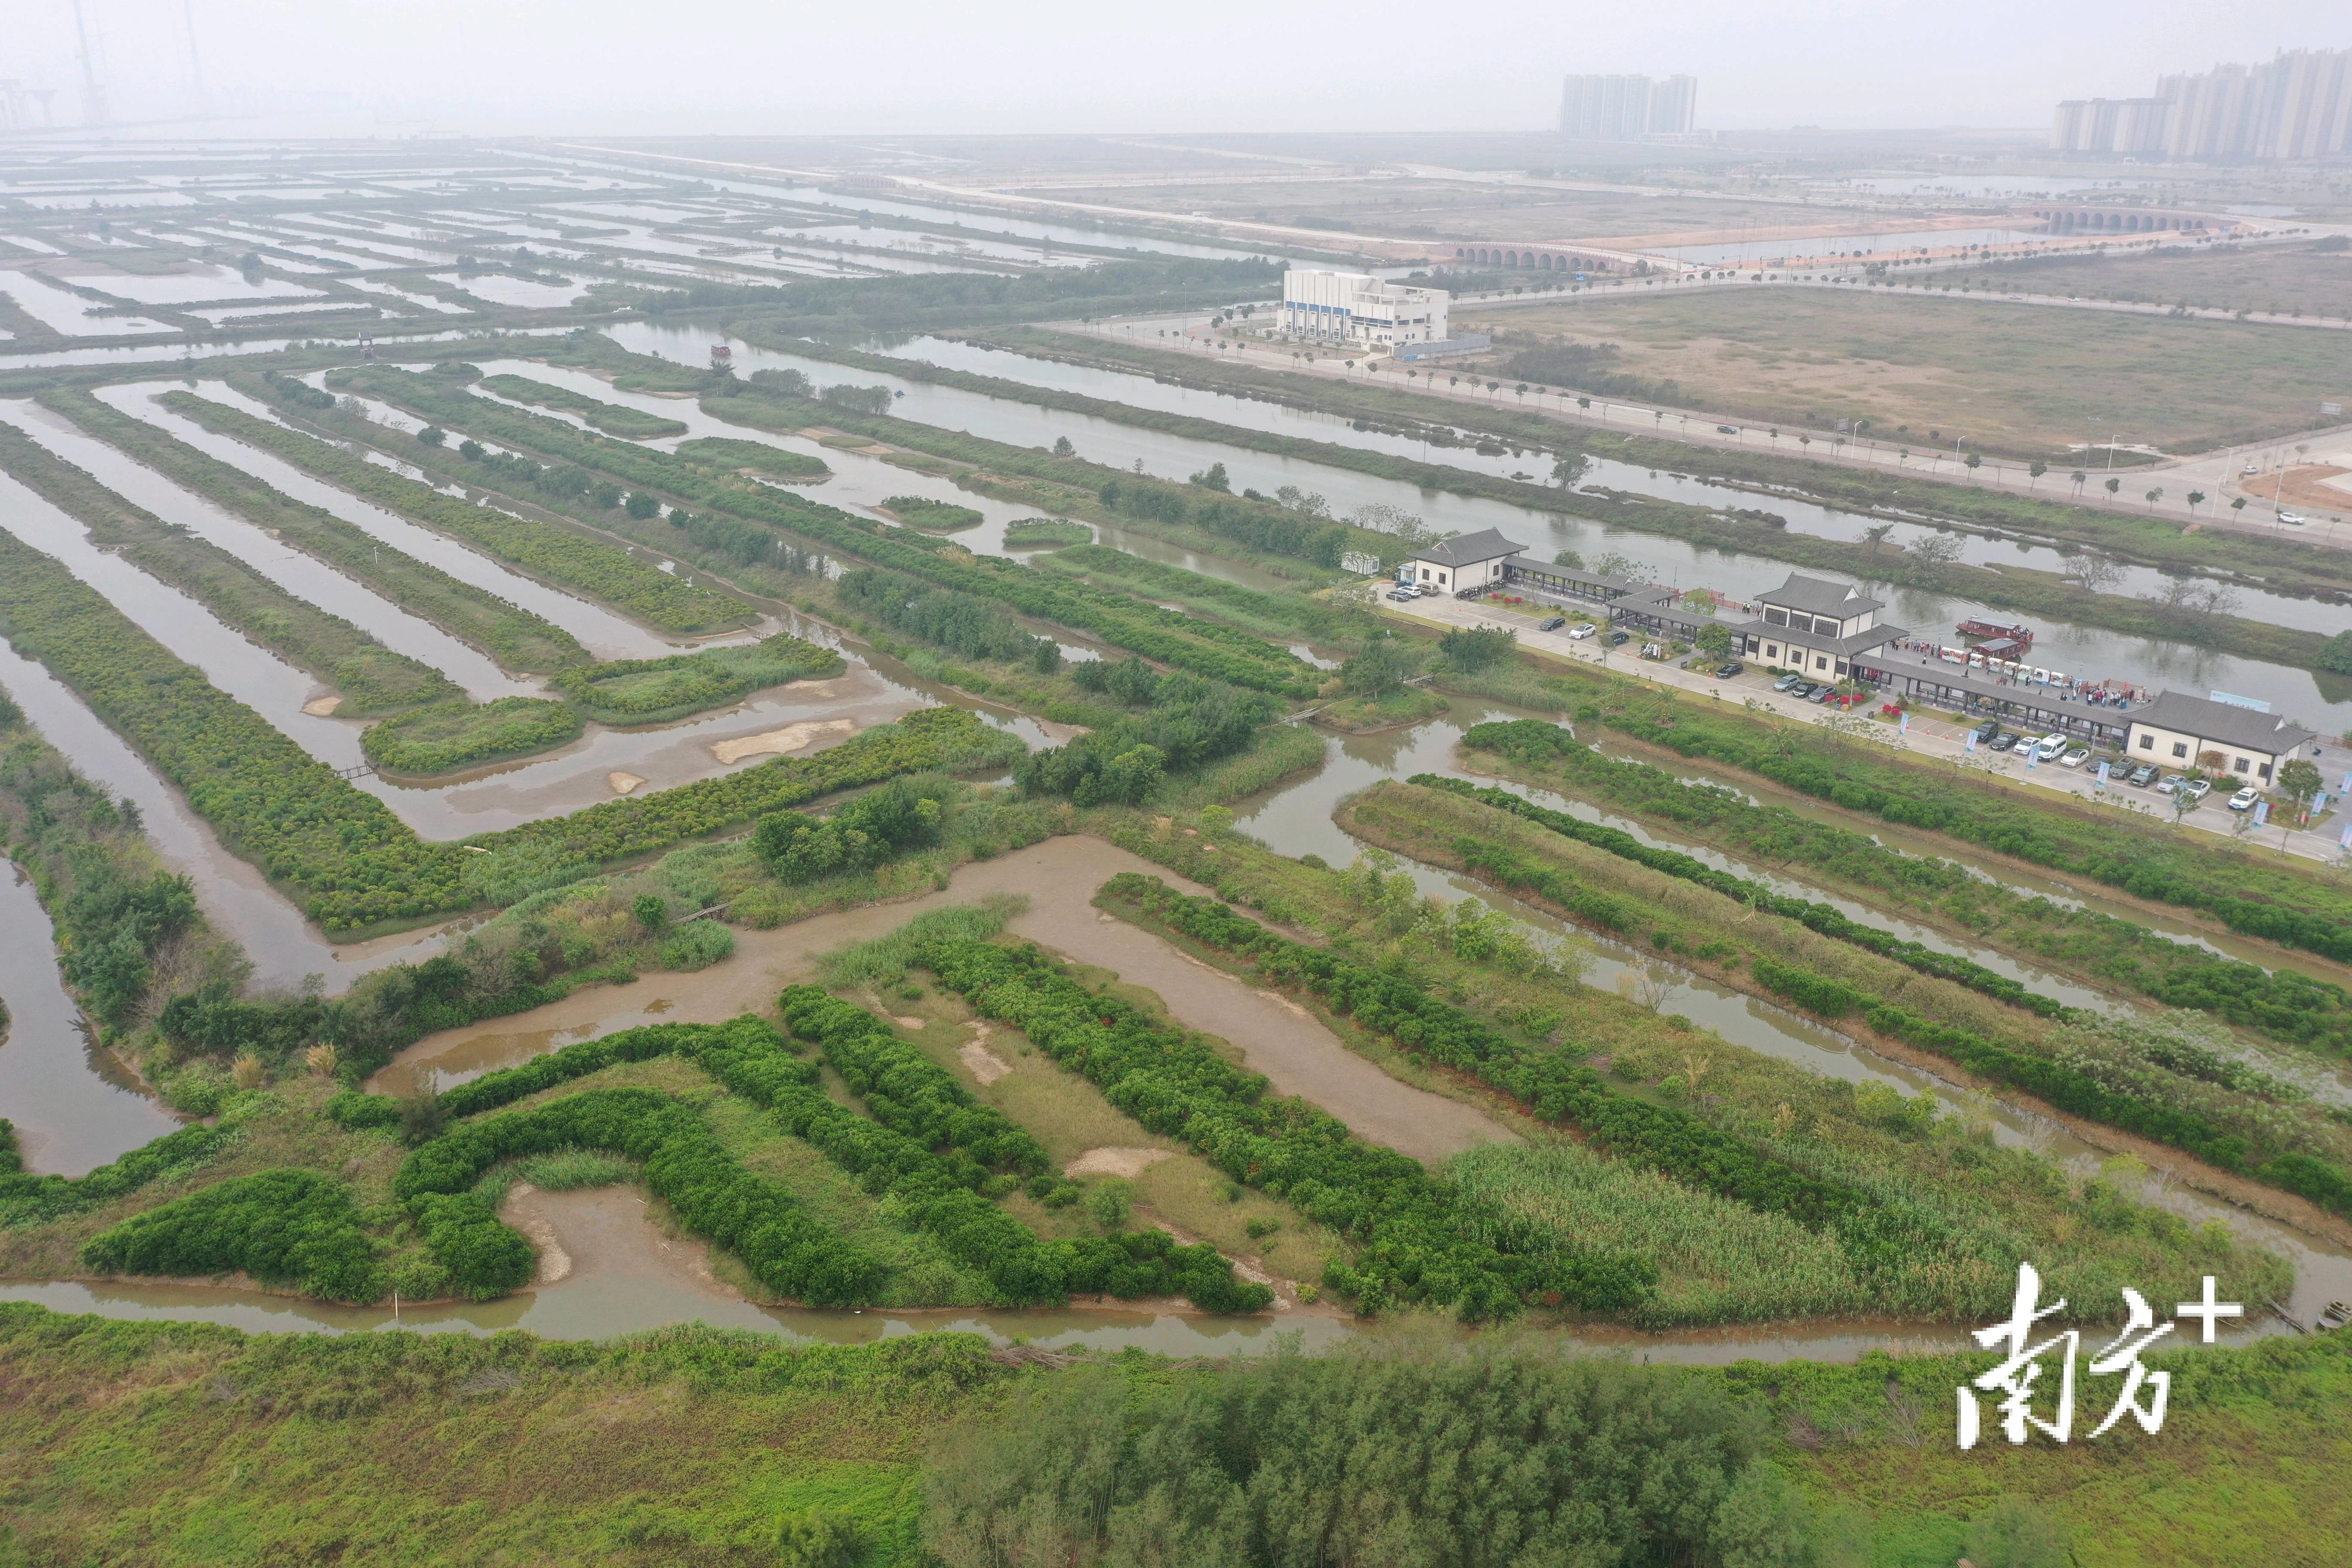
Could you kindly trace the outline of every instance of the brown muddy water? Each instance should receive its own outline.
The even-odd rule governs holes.
[[[1141,933],[1097,921],[1083,898],[1067,897],[1079,886],[1090,889],[1118,867],[1103,862],[1053,888],[1018,928],[1086,961],[1103,963],[1181,1004],[1177,1014],[1190,1022],[1214,1016],[1221,1021],[1195,1025],[1229,1037],[1251,1053],[1251,1065],[1267,1072],[1283,1087],[1323,1100],[1366,1134],[1433,1158],[1483,1136],[1507,1135],[1486,1118],[1436,1096],[1421,1097],[1444,1109],[1436,1111],[1395,1094],[1420,1095],[1349,1054],[1318,1026],[1303,1035],[1286,1006],[1220,976],[1223,991],[1201,986],[1204,972]],[[351,975],[399,956],[420,955],[438,943],[434,932],[389,938],[365,948],[330,949],[246,867],[226,858],[170,791],[43,672],[0,648],[0,679],[24,700],[26,689],[37,692],[26,705],[42,729],[88,773],[111,783],[148,809],[150,828],[169,856],[176,831],[178,855],[202,868],[196,879],[210,913],[223,904],[242,905],[223,925],[241,935],[267,974],[321,972],[339,991]],[[513,1062],[563,1043],[661,1016],[730,1016],[741,1010],[765,1011],[777,989],[818,948],[890,930],[914,910],[911,907],[889,906],[831,918],[821,938],[793,936],[817,922],[771,933],[744,933],[737,958],[697,976],[656,978],[625,989],[604,988],[582,994],[538,1015],[503,1021],[496,1030],[462,1031],[421,1045],[387,1073],[414,1072],[423,1065],[458,1079]],[[1488,717],[1530,717],[1499,704],[1457,702],[1454,712],[1412,730],[1332,741],[1324,767],[1238,805],[1244,827],[1293,855],[1313,849],[1336,865],[1353,859],[1357,847],[1331,823],[1330,811],[1340,798],[1378,780],[1422,771],[1457,773],[1452,752],[1462,729]],[[1677,988],[1664,1005],[1732,1041],[1852,1080],[1876,1079],[1957,1102],[1959,1091],[1947,1082],[1875,1056],[1843,1037],[1737,993],[1725,992],[1649,955],[1576,934],[1600,953],[1591,978],[1601,985],[1633,971],[1664,978]],[[2328,1300],[2352,1297],[2352,1258],[2285,1227],[2194,1194],[2151,1184],[2147,1197],[2196,1219],[2218,1218],[2294,1258],[2299,1272],[2294,1310],[2307,1321]],[[2079,1005],[2107,1005],[2105,999],[1992,952],[1843,903],[1849,912],[2010,973]],[[2002,1107],[1998,1130],[2004,1142],[2031,1144],[2081,1170],[2095,1165],[2099,1152],[2039,1119]],[[1406,862],[1423,889],[1448,897],[1474,896],[1548,933],[1570,935],[1559,922],[1469,879]],[[581,391],[688,420],[696,434],[722,434],[740,438],[759,438],[758,434],[711,421],[709,429],[689,402],[621,395],[595,378],[584,377]],[[918,478],[873,459],[776,437],[779,446],[819,452],[843,474],[856,465],[871,465],[870,485],[880,493],[935,493],[912,482]],[[220,455],[252,471],[282,466],[163,414],[141,397],[125,409],[164,425],[193,444],[219,446]],[[1853,1353],[1886,1339],[1850,1326],[1822,1328],[1818,1336],[1748,1338],[1743,1344],[1804,1345],[1788,1354],[1837,1354],[1828,1346],[1851,1345]],[[1759,872],[1711,851],[1661,837],[1636,824],[1532,790],[1534,797],[1752,876]],[[374,510],[287,470],[263,475],[300,499],[319,501],[343,515]],[[1002,878],[1018,873],[1017,856],[966,869],[940,900],[970,898],[985,888],[976,870]],[[981,507],[990,524],[962,537],[979,546],[985,543],[972,535],[992,531],[1000,540],[1003,522],[1024,510],[999,507],[959,492],[944,491],[940,498]],[[517,781],[502,773],[456,787],[494,793],[516,790]],[[88,1141],[100,1160],[121,1152],[108,1133],[93,1125]],[[562,379],[548,367],[518,362],[514,368],[548,381]],[[1819,899],[1822,893],[1769,872],[1766,879]],[[545,814],[509,796],[505,807],[528,816]],[[1034,745],[1052,739],[1032,723],[1019,722]],[[2010,869],[1979,867],[1980,873],[2018,883]],[[893,661],[875,659],[875,667],[911,680]],[[386,514],[375,514],[374,532],[389,524],[410,529]],[[612,789],[608,774],[599,770],[593,777],[605,795]],[[2118,910],[2114,911],[2151,924],[2147,911]],[[772,727],[795,721],[761,714],[761,725]],[[242,404],[224,388],[210,387],[208,393]],[[449,546],[475,563],[484,560],[461,547]],[[78,1149],[86,1142],[78,1123],[71,1140]],[[1939,846],[1928,852],[1967,862]],[[106,756],[108,766],[90,767],[92,755]],[[878,684],[895,688],[899,682],[877,674]],[[1012,1314],[1022,1324],[1034,1321],[1034,1314]],[[1090,1325],[1105,1321],[1100,1314],[1083,1314]],[[1469,1123],[1445,1122],[1448,1116],[1469,1116]],[[1129,951],[1129,938],[1139,939],[1143,950]],[[2070,889],[2075,901],[2098,902]],[[573,611],[594,609],[565,598]],[[1322,1034],[1329,1051],[1317,1046],[1314,1036]],[[844,486],[839,498],[856,503]],[[439,538],[410,528],[428,542]],[[860,1333],[871,1327],[859,1317]],[[1153,1321],[1182,1323],[1181,1317]],[[1282,1044],[1301,1037],[1305,1046]],[[1710,1337],[1711,1346],[1730,1342]]]
[[[520,1062],[571,1042],[654,1021],[717,1022],[746,1012],[767,1013],[782,985],[807,977],[815,953],[887,932],[921,910],[999,890],[1028,893],[1033,904],[1013,931],[1157,992],[1181,1023],[1227,1037],[1281,1089],[1317,1100],[1360,1133],[1428,1159],[1507,1131],[1471,1108],[1412,1089],[1348,1052],[1324,1028],[1278,998],[1193,963],[1153,935],[1101,918],[1088,904],[1093,889],[1118,870],[1138,869],[1197,891],[1188,882],[1099,840],[1071,836],[959,870],[946,893],[822,917],[769,932],[740,932],[735,956],[693,976],[653,976],[626,988],[593,988],[519,1016],[426,1037],[374,1077],[370,1089],[400,1094],[427,1080],[446,1086]],[[1882,1057],[1836,1032],[1675,969],[1679,988],[1662,1004],[1736,1044],[1852,1081],[1883,1081],[1908,1094],[1930,1093],[1955,1110],[1968,1099],[1957,1084]],[[2158,1173],[2141,1182],[2143,1199],[2200,1224],[2216,1219],[2292,1260],[2298,1279],[2288,1310],[2307,1323],[2330,1301],[2352,1297],[2352,1250],[2166,1179]],[[2078,1176],[2097,1173],[2105,1153],[2052,1121],[1996,1101],[1995,1137],[2053,1157]],[[1475,895],[1538,929],[1562,933],[1561,923],[1472,882],[1407,862],[1426,888],[1445,896]],[[1669,972],[1638,952],[1596,942],[1602,950],[1593,980],[1606,987],[1612,971]],[[1378,1130],[1429,1119],[1392,1142]]]
[[[61,982],[50,921],[21,869],[0,860],[0,999],[5,999],[10,1019],[0,1039],[0,1114],[14,1124],[26,1172],[78,1176],[127,1151],[174,1131],[181,1123],[96,1043],[90,1027]]]
[[[888,932],[923,910],[1003,891],[1027,895],[1031,907],[1011,924],[1014,933],[1158,993],[1180,1023],[1230,1040],[1279,1091],[1312,1099],[1366,1137],[1433,1163],[1477,1142],[1516,1139],[1509,1131],[1471,1106],[1402,1083],[1343,1046],[1319,1021],[1285,999],[1188,959],[1163,941],[1092,908],[1093,889],[1121,870],[1159,875],[1195,894],[1205,890],[1101,839],[1068,835],[959,868],[947,889],[906,901],[821,915],[769,931],[740,931],[734,957],[691,975],[656,975],[624,988],[595,987],[525,1014],[426,1037],[369,1080],[376,1092],[406,1093],[428,1081],[444,1088],[575,1041],[648,1022],[718,1022],[746,1013],[768,1014],[783,985],[809,978],[816,954]]]
[[[628,987],[599,987],[493,1026],[449,1031],[412,1047],[370,1087],[395,1090],[431,1075],[445,1084],[516,1063],[568,1042],[651,1021],[711,1021],[769,1009],[782,985],[806,974],[815,952],[887,931],[921,909],[1000,890],[1029,893],[1033,904],[1013,930],[1159,993],[1181,1022],[1224,1035],[1285,1091],[1301,1093],[1339,1110],[1360,1131],[1406,1129],[1395,1139],[1430,1159],[1507,1131],[1473,1108],[1412,1089],[1349,1053],[1318,1024],[1283,1001],[1187,959],[1152,935],[1099,916],[1086,895],[1117,870],[1162,871],[1097,840],[1070,837],[963,868],[946,892],[743,935],[734,957],[697,974],[649,978]],[[1243,1320],[1120,1306],[1054,1311],[811,1312],[748,1303],[714,1278],[698,1243],[662,1234],[634,1191],[606,1188],[590,1194],[531,1194],[516,1216],[565,1261],[563,1277],[506,1301],[401,1310],[340,1308],[254,1292],[189,1286],[47,1281],[0,1285],[0,1297],[118,1317],[205,1320],[256,1330],[492,1331],[516,1326],[562,1338],[596,1338],[691,1320],[771,1331],[784,1337],[849,1343],[933,1329],[963,1330],[1055,1347],[1141,1348],[1173,1354],[1235,1355],[1266,1352],[1294,1335],[1309,1351],[1389,1331],[1309,1310]],[[1750,1359],[1854,1359],[1870,1349],[1941,1351],[1967,1348],[1962,1331],[1935,1326],[1835,1322],[1653,1335],[1612,1329],[1534,1331],[1538,1342],[1568,1350],[1705,1365]],[[2197,1194],[2171,1194],[2173,1205],[2199,1219],[2221,1215],[2276,1245],[2285,1228],[2215,1206]],[[2316,1248],[2291,1247],[2306,1278],[2326,1262]],[[2338,1280],[2319,1280],[2319,1303],[2347,1288]]]

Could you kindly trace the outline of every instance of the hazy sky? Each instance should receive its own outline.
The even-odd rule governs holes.
[[[1535,130],[1552,121],[1564,72],[1689,72],[1699,77],[1701,126],[2044,126],[2059,97],[2145,94],[2159,72],[2267,58],[2281,47],[2352,47],[2352,6],[2344,0],[1975,0],[1953,5],[1856,0],[1690,0],[1583,10],[1551,0],[1480,0],[1438,7],[1421,0],[1199,0],[1145,8],[1046,0],[780,5],[739,0],[81,0],[117,122],[179,116],[195,102],[189,17],[212,107],[242,111],[299,109],[308,126],[387,134],[428,131],[842,132]],[[72,0],[0,0],[0,78],[58,89],[56,119],[79,123],[80,100]]]

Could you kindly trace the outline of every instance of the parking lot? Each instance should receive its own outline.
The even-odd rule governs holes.
[[[1810,723],[1830,723],[1884,743],[2037,788],[2072,795],[2084,801],[2161,821],[2174,818],[2172,796],[2126,784],[2119,767],[2105,786],[2095,777],[2101,758],[2122,762],[2113,752],[2095,752],[2076,768],[2027,762],[2023,754],[1968,748],[1968,735],[1976,726],[1914,710],[1904,729],[1874,720],[1880,700],[1869,697],[1848,710],[1801,700],[1773,690],[1774,678],[1752,661],[1738,677],[1717,678],[1710,666],[1695,669],[1637,655],[1646,635],[1633,628],[1622,647],[1610,644],[1606,630],[1582,640],[1570,637],[1579,614],[1600,619],[1600,605],[1540,603],[1530,595],[1524,608],[1438,595],[1402,604],[1381,597],[1374,601],[1384,613],[1437,626],[1497,626],[1513,630],[1522,647],[1553,657],[1596,664],[1665,687],[1698,693]],[[2251,815],[2226,809],[2227,792],[2216,785],[2214,792],[2179,815],[2182,825],[2229,838],[2243,835],[2263,846],[2329,863],[2346,858],[2338,841],[2343,816],[2322,817],[2311,831],[2290,828],[2277,816],[2259,830],[2250,826]],[[2352,752],[2330,744],[2316,760],[2332,790],[2352,771]],[[1568,616],[1569,625],[1550,633],[1537,628],[1552,615]]]

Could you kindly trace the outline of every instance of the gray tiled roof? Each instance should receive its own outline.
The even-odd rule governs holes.
[[[2133,721],[2255,752],[2281,755],[2311,742],[2314,732],[2290,724],[2277,716],[2231,704],[2168,690],[2149,705],[2132,713]]]
[[[1804,613],[1845,618],[1884,607],[1879,602],[1867,597],[1851,584],[1791,574],[1782,587],[1758,595],[1758,603],[1797,610]]]
[[[1799,632],[1792,637],[1789,627],[1777,626],[1759,621],[1751,623],[1741,628],[1749,634],[1789,643],[1810,649],[1831,652],[1842,657],[1852,657],[1910,635],[1907,629],[1894,626],[1879,625],[1837,638],[1822,637],[1807,632]]]
[[[1503,536],[1497,530],[1488,529],[1469,534],[1458,535],[1415,550],[1412,558],[1456,568],[1522,552],[1526,547]]]

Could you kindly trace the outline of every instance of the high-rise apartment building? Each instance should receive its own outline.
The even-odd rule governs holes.
[[[1695,76],[1680,75],[1661,79],[1633,75],[1581,75],[1566,77],[1559,129],[1566,135],[1588,140],[1629,141],[1650,135],[1686,134],[1694,129],[1696,86]]]
[[[2153,98],[2070,100],[2057,106],[2051,143],[2058,151],[2198,160],[2279,160],[2314,158],[2352,152],[2352,50],[2292,50],[2262,66],[2223,65],[2207,72],[2161,78]]]

